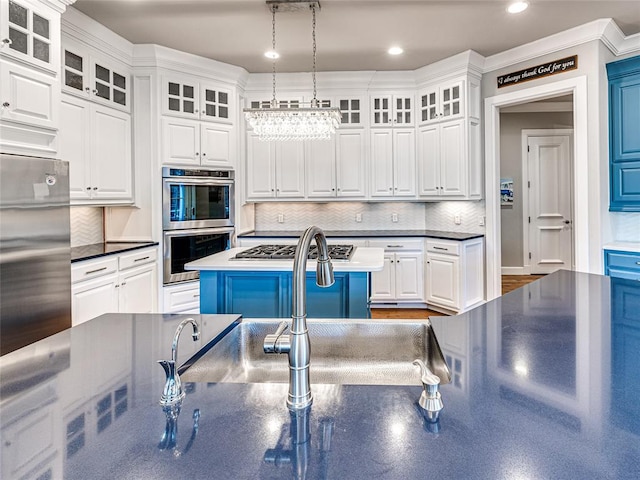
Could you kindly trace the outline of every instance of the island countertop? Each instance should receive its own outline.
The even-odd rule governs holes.
[[[251,247],[236,247],[200,259],[186,264],[184,269],[189,270],[220,271],[292,271],[293,260],[265,259],[233,259],[238,252],[246,250]],[[384,267],[384,249],[375,247],[356,247],[350,260],[332,260],[334,272],[360,272],[381,271]],[[316,271],[316,260],[307,260],[307,271]]]
[[[0,357],[2,380],[0,407],[2,478],[43,477],[58,479],[295,478],[320,479],[400,479],[449,478],[480,479],[547,478],[640,479],[640,282],[561,270],[459,316],[430,318],[452,372],[452,383],[440,386],[444,405],[438,430],[426,423],[415,405],[423,388],[415,386],[312,385],[314,400],[309,416],[309,440],[303,444],[292,444],[292,417],[285,406],[287,384],[186,383],[187,394],[173,430],[159,404],[165,374],[155,361],[169,358],[174,330],[187,315],[135,314],[107,314]],[[238,316],[192,315],[201,326],[202,340],[193,343],[189,330],[181,336],[178,361],[183,361],[210,339],[221,335],[239,321]]]
[[[337,238],[349,238],[382,237],[389,238],[394,237],[398,238],[405,237],[419,237],[443,239],[461,241],[484,237],[483,233],[452,232],[446,231],[419,229],[413,229],[411,230],[324,230],[323,232],[328,239]],[[267,240],[270,238],[298,238],[305,232],[299,231],[259,230],[255,230],[238,234],[238,238],[253,239],[263,238]]]

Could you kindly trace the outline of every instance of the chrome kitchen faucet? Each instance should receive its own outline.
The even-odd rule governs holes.
[[[289,362],[289,387],[287,405],[290,409],[296,410],[305,408],[312,404],[309,375],[310,351],[310,343],[307,326],[306,309],[306,271],[307,259],[313,238],[318,246],[318,254],[316,276],[317,286],[326,287],[333,285],[334,281],[333,269],[329,255],[325,235],[319,227],[310,226],[300,238],[295,253],[293,270],[292,321],[290,334],[286,336],[282,335],[288,327],[286,320],[281,323],[274,334],[270,334],[265,337],[263,348],[265,353],[287,353]]]

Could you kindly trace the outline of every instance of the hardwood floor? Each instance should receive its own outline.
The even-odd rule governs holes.
[[[371,315],[373,319],[423,319],[432,316],[436,316],[445,315],[442,313],[426,309],[390,308],[376,308],[371,310]],[[504,294],[521,287],[544,276],[545,275],[502,275],[502,294]]]

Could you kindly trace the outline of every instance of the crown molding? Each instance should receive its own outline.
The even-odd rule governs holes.
[[[180,51],[155,44],[138,44],[133,46],[133,67],[138,68],[162,68],[175,71],[183,74],[187,71],[189,75],[200,76],[212,80],[242,87],[246,84],[248,73],[244,68]]]
[[[626,38],[613,19],[609,18],[602,18],[573,28],[488,57],[485,60],[483,74],[528,61],[539,57],[575,47],[596,40],[602,41],[614,55],[619,56],[640,50],[640,33]]]
[[[56,11],[60,13],[64,13],[69,6],[76,2],[76,0],[40,0],[40,2],[46,5]]]
[[[480,79],[483,72],[485,61],[485,57],[472,50],[468,50],[439,61],[414,70],[416,84],[421,87],[434,81],[441,81],[449,78],[467,74],[471,74]]]
[[[131,66],[133,58],[133,51],[134,45],[127,40],[71,6],[64,14],[61,19],[62,33],[91,46],[103,53],[107,54],[119,61]]]

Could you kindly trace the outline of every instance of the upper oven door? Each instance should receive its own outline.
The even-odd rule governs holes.
[[[234,220],[234,203],[233,180],[216,179],[210,178],[204,179],[184,177],[180,178],[163,178],[163,230],[233,226]]]

